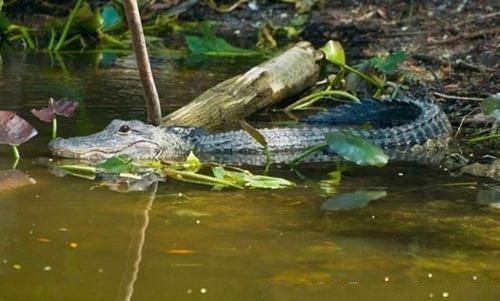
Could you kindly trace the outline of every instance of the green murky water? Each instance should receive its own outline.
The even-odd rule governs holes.
[[[419,300],[448,298],[452,300],[500,300],[500,212],[477,202],[478,194],[485,193],[487,180],[465,177],[453,178],[438,169],[414,164],[392,164],[385,169],[355,168],[343,172],[340,185],[325,180],[335,166],[316,166],[301,170],[308,180],[301,180],[286,169],[272,170],[271,174],[288,178],[299,183],[298,188],[282,191],[251,190],[214,192],[206,187],[173,182],[159,183],[156,191],[120,193],[79,178],[54,176],[37,158],[49,156],[46,146],[50,128],[30,116],[29,109],[44,106],[49,96],[67,96],[81,100],[81,106],[74,120],[60,119],[60,135],[64,137],[91,133],[101,128],[114,118],[145,118],[141,89],[131,58],[112,59],[93,55],[68,55],[63,58],[45,56],[4,54],[0,70],[0,109],[16,111],[39,129],[40,135],[20,148],[24,158],[17,167],[37,182],[15,189],[0,189],[0,300],[242,300]],[[181,60],[155,59],[154,66],[164,111],[172,111],[217,82],[245,70],[256,62],[219,61],[212,64],[186,64]],[[372,195],[375,199],[362,208],[335,212],[349,195]],[[9,147],[0,146],[0,170],[8,170],[12,164]]]

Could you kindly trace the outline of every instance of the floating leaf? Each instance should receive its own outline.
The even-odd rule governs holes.
[[[9,145],[17,146],[27,141],[33,137],[37,135],[37,131],[26,121],[12,112],[8,111],[0,111],[0,144],[11,144]]]
[[[295,183],[282,178],[268,176],[258,175],[245,175],[244,179],[247,180],[245,186],[254,188],[269,189],[282,189],[291,187],[295,186]]]
[[[254,175],[248,171],[230,171],[226,170],[221,166],[216,166],[211,169],[215,177],[220,179],[224,179],[238,185],[254,188],[269,189],[280,189],[287,188],[295,186],[295,183],[282,178],[268,176]]]
[[[67,117],[71,117],[75,115],[74,114],[79,105],[79,103],[75,101],[71,101],[66,98],[61,99],[55,102],[51,97],[48,107],[38,110],[32,109],[31,111],[36,117],[42,121],[50,123],[54,119],[56,115]]]
[[[211,26],[207,24],[203,24],[203,36],[199,37],[199,36],[186,35],[186,42],[189,49],[195,54],[200,54],[210,56],[253,56],[260,55],[260,53],[255,51],[239,48],[232,45],[225,41],[224,39],[216,37]]]
[[[337,41],[330,40],[321,49],[324,54],[326,59],[331,62],[342,66],[346,64],[346,59],[344,50],[341,44]]]
[[[97,168],[102,170],[106,173],[120,174],[121,173],[131,173],[135,172],[136,169],[132,162],[132,160],[126,155],[119,155],[121,156],[112,157],[101,163],[96,166]]]
[[[333,197],[324,202],[321,206],[322,211],[323,210],[337,211],[361,208],[367,207],[371,201],[379,199],[387,196],[387,192],[384,190],[375,190],[359,189],[355,191],[348,193],[344,193]]]
[[[482,111],[487,115],[492,117],[496,119],[496,120],[500,120],[500,93],[498,93],[488,97],[482,101],[481,106]]]
[[[372,67],[384,74],[388,74],[388,75],[392,74],[396,71],[399,64],[406,60],[406,53],[401,50],[384,57],[374,57],[368,61],[371,67]]]
[[[345,159],[345,160],[350,161],[362,166],[370,165],[371,166],[383,166],[387,163],[389,158],[383,151],[383,150],[360,137],[352,135],[351,133],[339,132],[333,132],[325,135],[326,141],[330,148]]]

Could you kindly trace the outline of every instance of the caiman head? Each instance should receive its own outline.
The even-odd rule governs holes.
[[[57,138],[49,143],[49,148],[55,156],[67,158],[91,160],[101,160],[120,155],[127,155],[133,159],[146,159],[179,160],[185,157],[192,147],[192,142],[190,137],[193,133],[193,129],[183,128],[165,128],[157,127],[135,120],[131,121],[113,120],[108,126],[101,131],[92,135],[65,139]]]

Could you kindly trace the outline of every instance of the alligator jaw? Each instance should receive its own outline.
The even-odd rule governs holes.
[[[87,148],[83,147],[78,143],[80,138],[71,138],[67,139],[57,138],[50,142],[48,146],[53,155],[64,158],[79,159],[90,159],[94,160],[105,159],[118,155],[128,153],[127,150],[132,150],[136,147],[140,148],[140,146],[146,147],[150,149],[159,149],[158,144],[150,141],[137,141],[128,145],[118,148],[109,149],[100,147],[99,146]]]

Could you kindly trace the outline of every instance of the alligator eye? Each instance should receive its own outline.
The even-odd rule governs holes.
[[[131,131],[130,130],[129,126],[125,125],[123,125],[119,128],[118,133],[121,134],[127,134]]]

